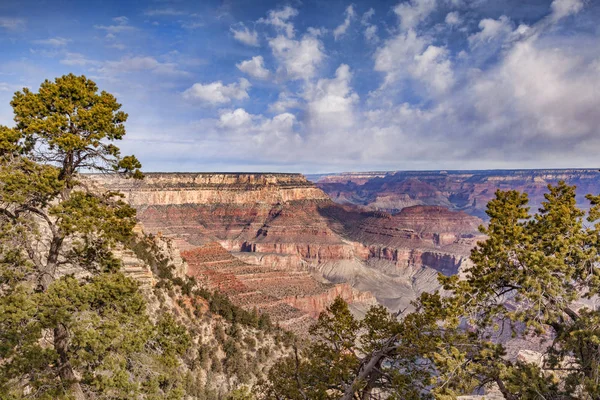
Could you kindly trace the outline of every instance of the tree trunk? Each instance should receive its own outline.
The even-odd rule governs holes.
[[[59,356],[58,365],[58,373],[62,383],[76,400],[86,400],[86,397],[76,376],[70,362],[68,353],[69,345],[68,341],[69,337],[68,330],[63,324],[60,323],[53,331],[53,336],[54,348]],[[45,268],[40,278],[40,285],[45,292],[55,279],[55,275],[58,264],[58,259],[64,238],[58,235],[54,235],[51,241]]]
[[[498,386],[500,391],[505,399],[508,400],[518,400],[518,397],[513,394],[510,392],[508,390],[504,384],[504,383],[501,378],[496,378],[495,381]]]
[[[39,284],[43,291],[47,290],[50,285],[55,279],[55,275],[58,264],[58,260],[60,252],[64,239],[63,237],[55,234],[52,238],[49,249],[45,267],[43,271],[41,271],[41,275],[39,278]]]
[[[385,355],[385,350],[378,350],[371,354],[368,362],[361,369],[351,384],[347,389],[344,394],[340,400],[352,400],[354,397],[356,387],[359,382],[367,381],[371,374],[375,373],[375,368],[380,364],[383,359]]]
[[[70,394],[74,396],[75,400],[86,400],[86,397],[76,376],[73,369],[68,356],[68,332],[65,326],[60,323],[54,330],[54,346],[59,356],[59,361],[58,370],[60,378],[63,383],[69,390]]]

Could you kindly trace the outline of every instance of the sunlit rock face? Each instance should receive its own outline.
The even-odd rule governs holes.
[[[168,236],[181,250],[188,263],[188,273],[229,294],[237,303],[249,308],[257,307],[267,310],[284,325],[294,329],[298,326],[306,325],[338,295],[348,300],[359,314],[377,301],[391,308],[406,307],[421,291],[438,289],[437,273],[454,274],[467,264],[469,250],[477,239],[477,226],[483,221],[466,213],[450,211],[443,207],[415,206],[396,214],[367,211],[355,206],[342,206],[333,202],[327,194],[299,174],[171,174],[149,173],[142,182],[95,175],[91,177],[102,186],[123,192],[126,198],[138,211],[138,217],[146,232]]]
[[[584,209],[590,207],[583,196],[588,193],[596,194],[600,193],[600,172],[595,169],[563,169],[561,170],[500,170],[478,171],[408,171],[361,173],[346,173],[326,175],[313,175],[309,177],[335,201],[342,204],[357,204],[372,210],[382,210],[395,213],[407,207],[418,205],[434,205],[443,206],[453,210],[461,210],[484,219],[486,203],[493,198],[496,190],[516,190],[528,193],[531,201],[532,210],[536,210],[544,199],[543,195],[547,192],[547,185],[563,180],[570,185],[577,185],[578,205]]]

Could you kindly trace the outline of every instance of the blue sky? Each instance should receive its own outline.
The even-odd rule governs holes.
[[[121,144],[124,152],[137,154],[147,171],[286,171],[307,173],[362,170],[536,168],[597,167],[600,150],[600,0],[463,0],[347,1],[332,0],[274,1],[26,1],[0,1],[0,124],[12,126],[12,112],[9,103],[13,93],[25,86],[36,90],[41,82],[71,72],[91,77],[103,89],[115,94],[129,116],[127,137]]]

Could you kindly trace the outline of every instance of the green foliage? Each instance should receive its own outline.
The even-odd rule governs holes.
[[[37,94],[27,89],[16,93],[11,103],[15,113],[16,128],[0,127],[0,399],[38,398],[43,399],[129,399],[133,398],[174,399],[183,397],[183,380],[176,371],[190,342],[189,334],[170,316],[159,312],[155,321],[148,315],[146,303],[136,282],[119,273],[120,262],[112,253],[113,249],[130,241],[135,223],[135,210],[122,201],[119,194],[91,191],[79,176],[78,170],[120,172],[140,178],[140,164],[133,156],[121,157],[119,150],[112,142],[124,138],[126,116],[112,95],[98,91],[95,83],[82,76],[67,75],[42,84]]]
[[[39,91],[35,93],[26,88],[15,94],[11,104],[15,113],[16,129],[20,134],[19,141],[24,152],[31,156],[33,160],[61,167],[61,177],[68,185],[72,185],[73,173],[82,168],[94,170],[133,172],[139,176],[140,163],[132,156],[121,158],[119,149],[110,142],[123,139],[125,132],[124,124],[127,119],[127,114],[120,110],[121,106],[112,95],[104,91],[99,93],[96,84],[84,76],[70,74],[58,78],[53,82],[46,80],[40,87]]]
[[[268,382],[261,387],[265,399],[327,399],[354,398],[425,399],[430,398],[429,389],[435,377],[433,362],[427,360],[428,356],[464,335],[452,329],[439,330],[438,317],[444,312],[440,310],[441,300],[438,295],[425,295],[416,306],[416,311],[399,320],[382,306],[373,306],[362,321],[356,320],[343,300],[339,298],[320,316],[318,321],[310,330],[316,340],[302,351],[295,347],[294,355],[280,361],[269,371]]]
[[[487,236],[471,252],[472,267],[466,269],[464,277],[438,275],[447,295],[423,294],[415,304],[415,311],[397,318],[382,307],[372,307],[362,321],[357,321],[342,300],[338,299],[321,316],[311,331],[316,341],[276,364],[269,373],[269,380],[262,387],[264,399],[453,399],[460,395],[470,394],[486,385],[495,384],[507,400],[536,399],[600,399],[600,310],[583,305],[581,301],[598,295],[600,290],[599,249],[600,227],[600,197],[587,196],[592,205],[585,224],[585,213],[576,207],[575,188],[561,182],[550,187],[541,208],[533,216],[529,212],[527,195],[515,191],[499,192],[488,205],[489,225],[480,229]],[[547,348],[540,363],[517,361],[507,355],[504,331],[510,333],[509,338],[535,340]]]
[[[599,310],[586,308],[576,312],[573,303],[597,294],[599,287],[598,225],[594,223],[597,217],[596,198],[588,196],[593,206],[588,219],[592,226],[584,226],[584,212],[576,207],[575,188],[560,182],[555,186],[551,186],[539,211],[531,217],[527,212],[527,196],[516,192],[498,192],[495,199],[488,204],[489,226],[482,230],[489,238],[474,249],[471,256],[474,266],[468,270],[466,280],[440,277],[446,290],[451,290],[455,295],[446,302],[457,312],[466,317],[479,342],[478,346],[484,350],[466,356],[470,362],[464,373],[477,375],[479,380],[489,380],[499,384],[506,398],[553,398],[560,396],[567,398],[579,390],[594,399],[600,392],[600,349]],[[512,363],[504,358],[501,345],[493,345],[495,326],[511,328],[514,337],[555,337],[548,345],[543,362],[543,373],[532,364]],[[499,349],[483,360],[482,351],[495,346]]]

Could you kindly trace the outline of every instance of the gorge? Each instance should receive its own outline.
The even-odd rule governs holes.
[[[305,326],[337,296],[342,296],[360,314],[377,301],[392,309],[407,306],[421,291],[437,289],[436,273],[455,274],[468,259],[468,252],[476,239],[479,219],[460,212],[449,211],[442,207],[416,206],[394,215],[383,212],[366,211],[356,206],[344,206],[334,203],[329,196],[300,174],[268,174],[148,173],[143,181],[128,180],[113,176],[93,175],[94,181],[104,187],[122,192],[128,202],[137,209],[140,223],[145,232],[170,238],[189,264],[187,273],[228,294],[235,303],[250,309],[255,307],[266,310],[283,326],[295,330]]]
[[[173,241],[187,263],[187,274],[229,295],[235,303],[249,309],[256,308],[267,311],[283,326],[295,331],[302,330],[338,295],[350,303],[354,311],[360,315],[371,305],[378,302],[393,310],[409,307],[420,292],[438,289],[437,274],[453,275],[469,264],[469,250],[482,238],[477,229],[483,222],[485,205],[497,189],[513,189],[529,192],[534,206],[540,205],[547,184],[562,179],[578,186],[580,193],[600,191],[600,180],[595,170],[540,170],[536,171],[482,171],[355,173],[310,177],[315,183],[298,174],[256,173],[148,173],[142,182],[113,176],[93,175],[94,181],[107,188],[120,191],[137,210],[140,223],[145,232],[166,237]]]

